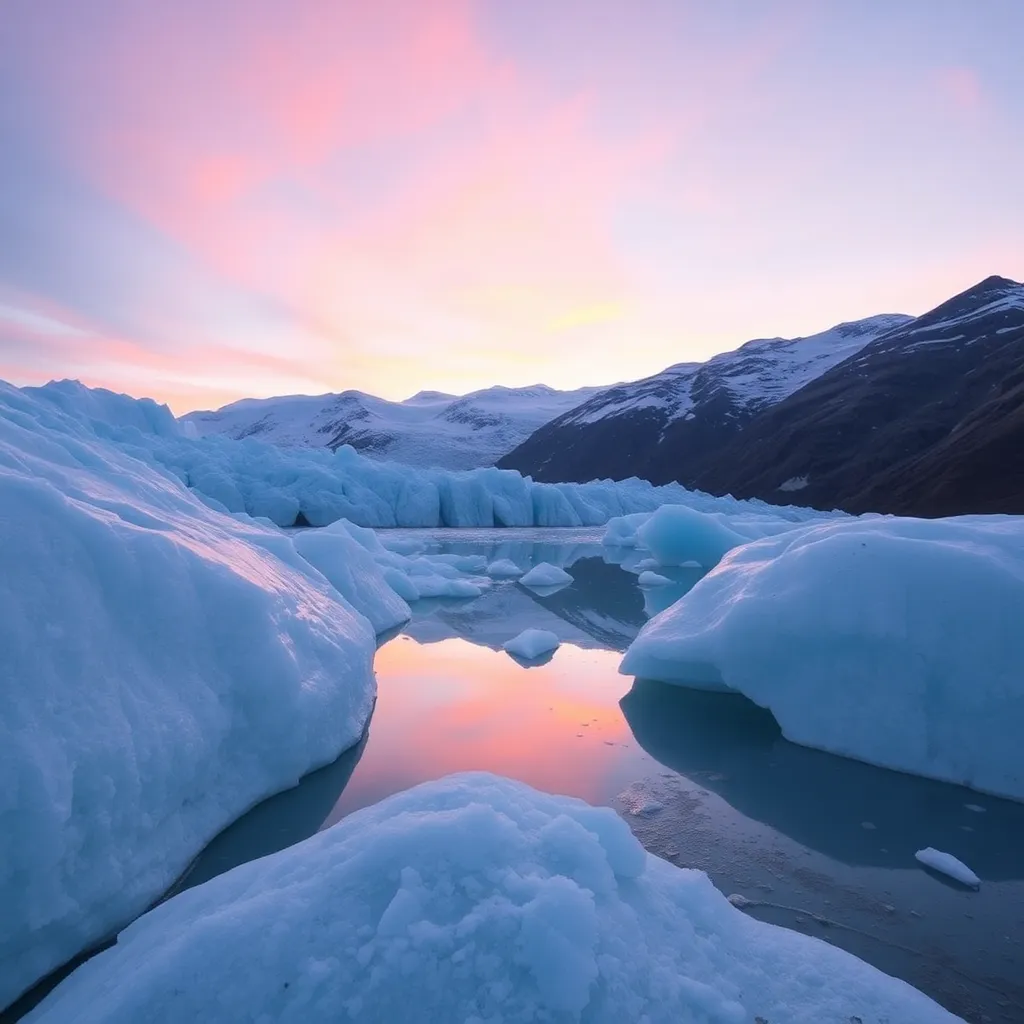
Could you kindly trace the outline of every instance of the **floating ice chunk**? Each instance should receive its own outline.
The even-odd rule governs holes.
[[[638,528],[650,518],[650,512],[640,512],[612,518],[608,521],[602,543],[607,546],[635,547],[638,541],[637,534]]]
[[[547,630],[532,628],[528,628],[502,645],[504,650],[525,660],[533,660],[544,654],[555,650],[560,646],[560,642],[556,634]]]
[[[312,1024],[330,1021],[584,1021],[588,1024],[674,1024],[696,1020],[740,1024],[760,1018],[790,1024],[847,1024],[853,1018],[909,1024],[954,1024],[955,1018],[922,994],[825,942],[756,920],[735,909],[701,872],[680,868],[645,853],[623,820],[611,810],[540,793],[510,780],[474,773],[428,783],[350,815],[332,827],[285,851],[259,859],[172,898],[124,930],[115,946],[75,970],[35,1011],[32,1024],[112,1024],[259,1021]]]
[[[547,562],[541,562],[524,575],[519,581],[522,585],[533,588],[558,587],[572,582],[572,576],[564,570]]]
[[[445,597],[469,599],[479,597],[483,592],[483,588],[478,584],[465,579],[448,578],[438,574],[416,574],[407,578],[417,590],[419,598],[434,598]]]
[[[669,585],[674,581],[669,578],[649,570],[644,570],[639,575],[638,580],[638,584],[643,587],[657,587]]]
[[[502,558],[494,561],[486,567],[486,575],[497,578],[508,578],[523,576],[523,570],[510,559],[506,558]]]
[[[713,516],[682,505],[665,505],[656,511],[637,531],[638,540],[650,550],[660,565],[677,566],[687,561],[695,561],[705,568],[713,568],[727,552],[748,539]]]
[[[788,740],[889,767],[1024,801],[1024,763],[1019,750],[1024,727],[1024,630],[1024,517],[980,516],[933,520],[888,518],[850,519],[813,524],[738,547],[678,601],[646,624],[623,658],[623,673],[688,685],[735,689],[772,711]]]
[[[918,861],[938,872],[946,875],[967,886],[976,888],[980,887],[980,879],[967,865],[951,854],[929,847],[916,852],[915,857]]]

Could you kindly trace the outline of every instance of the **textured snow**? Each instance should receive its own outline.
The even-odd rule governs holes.
[[[950,781],[1016,799],[1024,799],[1024,764],[1018,742],[1024,727],[1024,630],[1024,518],[994,516],[933,520],[872,518],[816,523],[735,548],[683,598],[648,622],[627,652],[621,668],[625,673],[707,688],[732,688],[771,709],[788,739],[894,769]]]
[[[403,402],[393,402],[356,391],[316,396],[293,396],[265,399],[245,399],[218,410],[190,413],[181,420],[201,435],[218,434],[235,439],[253,438],[286,446],[336,447],[349,443],[369,456],[421,467],[465,469],[491,465],[523,441],[540,426],[588,399],[597,389],[590,387],[564,393],[541,385],[523,388],[494,387],[459,397],[435,392],[423,392]]]
[[[211,511],[170,474],[151,463],[145,438],[177,437],[178,429],[166,408],[75,387],[49,388],[45,397],[0,383],[0,828],[0,1007],[71,956],[133,918],[168,887],[212,836],[256,802],[331,760],[359,739],[372,707],[374,632],[360,608],[378,618],[385,608],[400,611],[373,565],[352,562],[342,596],[280,531]]]
[[[563,569],[547,562],[541,562],[520,578],[519,582],[525,586],[533,588],[540,588],[567,585],[572,582],[572,576]]]
[[[976,888],[980,887],[980,879],[967,865],[951,854],[929,847],[916,852],[915,857],[919,862],[967,886]]]
[[[505,651],[526,660],[532,660],[557,649],[561,645],[558,636],[553,632],[546,630],[534,628],[527,628],[502,645]]]
[[[614,811],[540,793],[509,780],[473,773],[428,783],[358,812],[296,846],[242,866],[171,899],[124,930],[116,944],[71,974],[27,1019],[35,1024],[116,1024],[241,1021],[314,1024],[337,1020],[473,1022],[577,1021],[586,1024],[783,1021],[787,1024],[849,1024],[850,1020],[943,1024],[956,1019],[919,992],[816,939],[755,920],[730,905],[702,872],[681,869],[647,854]]]

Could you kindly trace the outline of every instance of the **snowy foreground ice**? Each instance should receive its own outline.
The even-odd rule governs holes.
[[[255,802],[287,786],[358,741],[374,701],[374,632],[368,621],[304,560],[281,532],[212,512],[178,483],[51,406],[0,384],[0,806],[0,1006],[68,958],[139,913],[172,882],[211,837]],[[135,402],[123,409],[122,421],[158,419],[158,407]]]
[[[771,710],[789,740],[888,767],[952,782],[1020,800],[1024,799],[1024,761],[1019,750],[1024,724],[1024,518],[991,516],[934,520],[871,517],[812,523],[734,548],[680,600],[650,621],[627,651],[620,670],[624,673],[709,689],[733,688]],[[659,536],[660,548],[680,558],[710,537],[722,538],[717,521],[701,533],[699,513],[686,511],[677,543]],[[663,509],[655,518],[677,518],[676,509]]]
[[[289,850],[241,866],[156,908],[125,930],[114,946],[75,971],[27,1019],[35,1024],[173,1022],[455,1021],[470,1024],[547,1021],[749,1024],[756,1019],[789,1024],[895,1024],[936,1024],[957,1020],[922,994],[836,948],[815,939],[751,919],[731,906],[702,872],[681,869],[647,854],[617,814],[488,775],[472,773],[422,785],[358,812]]]

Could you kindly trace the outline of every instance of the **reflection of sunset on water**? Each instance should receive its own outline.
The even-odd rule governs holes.
[[[594,802],[606,802],[621,786],[618,778],[638,754],[618,704],[631,682],[616,672],[621,656],[616,652],[562,645],[549,663],[525,669],[506,654],[456,638],[425,645],[403,636],[380,648],[376,657],[378,699],[367,748],[355,773],[329,818],[329,822],[392,791],[458,771],[485,770],[520,779],[541,789],[578,796]]]

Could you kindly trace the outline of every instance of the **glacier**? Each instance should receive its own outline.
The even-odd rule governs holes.
[[[939,520],[879,517],[814,522],[735,547],[682,598],[650,620],[627,651],[621,666],[622,673],[704,688],[737,690],[771,711],[789,740],[886,767],[951,782],[1024,801],[1024,765],[1018,741],[1024,725],[1024,630],[1024,518],[1004,516],[978,516]]]
[[[738,512],[759,505],[695,493],[675,484],[656,487],[644,480],[598,481],[585,484],[541,484],[514,471],[489,468],[461,471],[417,468],[365,458],[346,445],[334,452],[315,448],[286,449],[250,438],[238,441],[219,436],[196,437],[183,430],[166,407],[63,380],[23,391],[26,396],[56,407],[94,433],[156,467],[170,473],[217,510],[267,519],[279,526],[324,526],[343,518],[363,527],[572,527],[605,525],[612,517],[654,510],[665,503],[687,503],[706,511]]]
[[[281,532],[212,511],[151,459],[140,438],[177,437],[177,429],[162,407],[99,393],[56,392],[45,399],[0,383],[0,689],[4,710],[0,725],[0,1002],[4,1006],[46,973],[139,914],[170,885],[211,837],[257,801],[294,783],[359,740],[373,705],[375,636],[357,591],[381,593],[376,566],[351,565],[358,582],[347,601]]]
[[[236,868],[157,907],[123,931],[115,945],[73,972],[27,1017],[31,1024],[208,1021],[315,1022],[340,1020],[493,1022],[576,1021],[586,1024],[783,1021],[789,1024],[837,1024],[889,1020],[907,1024],[950,1024],[957,1019],[918,991],[819,940],[755,920],[730,905],[703,872],[679,868],[646,853],[618,814],[574,799],[542,794],[522,784],[475,772],[420,785],[353,814],[294,847]]]

